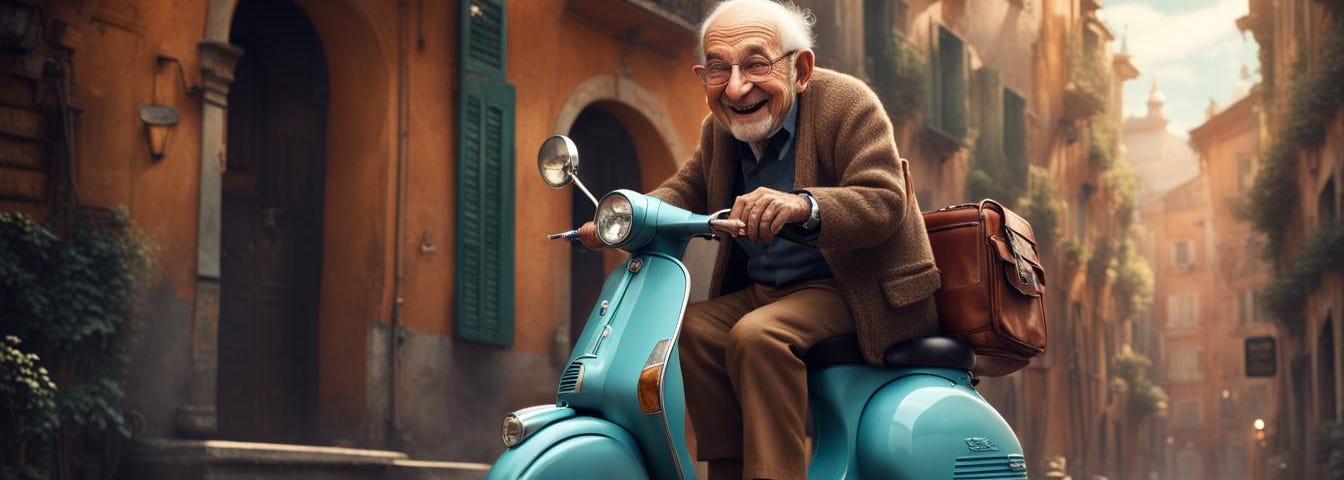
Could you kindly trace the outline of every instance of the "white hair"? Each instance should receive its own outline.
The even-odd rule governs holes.
[[[810,10],[800,8],[791,1],[785,0],[781,3],[770,0],[723,0],[711,10],[700,25],[698,53],[701,61],[705,61],[704,43],[708,28],[721,13],[737,6],[770,13],[775,17],[781,48],[785,51],[812,49],[814,45],[812,26],[815,22],[815,18]]]

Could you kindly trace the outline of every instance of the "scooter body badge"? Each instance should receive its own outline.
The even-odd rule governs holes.
[[[964,439],[968,449],[975,452],[995,451],[1000,450],[988,438],[980,437],[972,437]]]

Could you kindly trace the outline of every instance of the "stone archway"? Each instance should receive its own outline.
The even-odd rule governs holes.
[[[393,214],[391,194],[395,146],[393,100],[396,85],[394,65],[387,55],[389,42],[379,37],[362,5],[342,1],[293,0],[311,21],[328,56],[329,96],[326,143],[327,159],[323,254],[318,347],[318,417],[327,437],[374,438],[382,402],[370,398],[377,389],[369,388],[369,319],[385,318],[390,306],[388,249],[391,241],[387,225]],[[199,64],[203,85],[196,293],[191,337],[192,378],[186,403],[177,410],[176,431],[184,437],[209,438],[217,433],[218,332],[220,289],[221,181],[226,153],[227,97],[237,63],[244,51],[227,42],[238,0],[209,0],[204,37],[198,44]],[[363,192],[358,196],[340,194],[353,191]]]
[[[683,147],[669,116],[658,101],[648,92],[631,80],[613,75],[599,75],[589,78],[575,87],[560,110],[553,131],[561,134],[569,132],[582,111],[593,104],[602,103],[605,109],[615,115],[629,131],[635,142],[635,148],[640,160],[642,183],[645,189],[651,189],[674,172],[688,157],[689,153]]]

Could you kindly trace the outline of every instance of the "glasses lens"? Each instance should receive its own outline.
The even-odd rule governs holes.
[[[710,85],[717,85],[727,82],[731,75],[731,66],[721,62],[714,62],[701,68],[698,73],[703,82]]]
[[[750,77],[757,79],[768,76],[771,72],[771,64],[766,60],[762,58],[755,58],[744,64],[743,65],[743,71]]]

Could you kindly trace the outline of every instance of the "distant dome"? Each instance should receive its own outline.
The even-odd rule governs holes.
[[[1165,104],[1167,100],[1166,96],[1163,92],[1159,90],[1155,80],[1154,79],[1150,92],[1148,101],[1151,105],[1151,103],[1156,103]]]
[[[1166,102],[1166,96],[1159,90],[1155,79],[1154,78],[1147,103],[1148,109],[1148,118],[1153,119],[1166,119],[1163,110]]]

